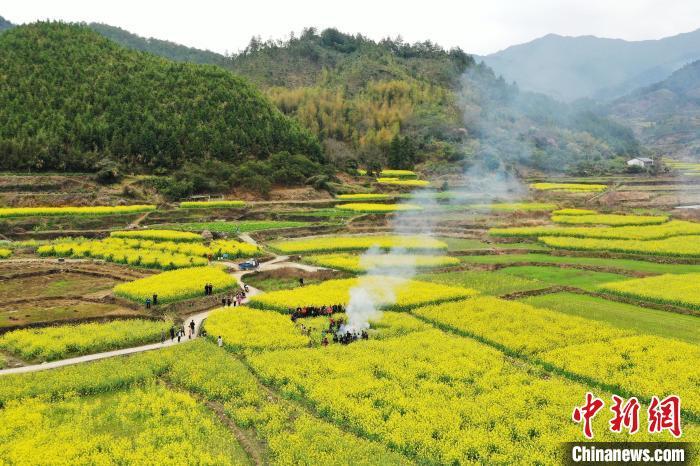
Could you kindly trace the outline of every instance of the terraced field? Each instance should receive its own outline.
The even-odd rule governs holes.
[[[0,298],[12,303],[0,307],[0,325],[20,327],[0,336],[0,366],[28,373],[0,373],[0,454],[5,461],[22,463],[22,452],[38,450],[39,462],[90,463],[176,463],[221,464],[561,464],[561,441],[584,441],[582,428],[570,415],[590,391],[610,405],[613,394],[639,398],[646,426],[646,407],[654,397],[681,396],[682,441],[700,441],[700,397],[697,390],[700,324],[696,295],[700,295],[700,255],[674,253],[657,245],[665,240],[689,251],[699,222],[668,218],[666,211],[636,211],[585,204],[616,183],[566,183],[533,190],[533,197],[479,205],[474,202],[449,204],[456,195],[432,196],[443,205],[428,214],[397,215],[395,206],[419,202],[400,187],[422,177],[397,173],[393,191],[357,194],[311,206],[275,202],[201,206],[146,213],[158,218],[147,227],[121,225],[90,238],[40,238],[2,243],[12,253],[0,263]],[[607,412],[592,420],[596,440],[625,441],[677,440],[668,432],[611,433]],[[373,204],[375,212],[336,216],[333,201]],[[610,244],[637,244],[632,258]],[[176,254],[187,258],[182,262],[150,260]],[[245,290],[239,281],[250,286],[240,307],[234,297]],[[100,361],[64,360],[81,356]],[[240,264],[252,256],[263,262]]]

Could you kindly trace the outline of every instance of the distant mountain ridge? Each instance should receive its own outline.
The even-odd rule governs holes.
[[[551,34],[524,44],[516,45],[482,58],[484,62],[507,80],[516,82],[522,89],[546,94],[564,101],[570,101],[582,98],[593,98],[612,99],[664,79],[683,66],[700,58],[700,29],[657,40],[629,41],[588,36],[570,37]]]
[[[5,17],[0,16],[0,32],[11,28],[14,27],[14,24],[13,24],[4,18]]]
[[[633,128],[638,137],[650,147],[662,153],[696,158],[700,156],[700,59],[678,70],[666,79],[662,81],[636,91],[611,103],[609,107],[609,115],[619,121]]]

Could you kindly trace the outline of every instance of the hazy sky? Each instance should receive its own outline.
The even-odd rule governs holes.
[[[469,53],[486,54],[551,33],[566,35],[592,35],[632,40],[655,39],[700,28],[700,0],[444,0],[414,1],[352,0],[339,2],[314,0],[191,1],[137,0],[4,0],[0,6],[0,15],[14,23],[23,23],[43,19],[59,19],[69,21],[101,22],[121,27],[135,33],[219,52],[237,51],[245,47],[254,34],[264,38],[283,38],[308,26],[320,28],[335,27],[345,32],[359,32],[374,39],[400,35],[410,42],[429,39],[445,47],[459,46]]]

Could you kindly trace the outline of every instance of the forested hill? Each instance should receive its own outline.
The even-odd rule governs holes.
[[[89,27],[104,36],[124,46],[134,49],[155,54],[172,60],[202,64],[224,65],[227,60],[225,56],[214,52],[188,47],[168,41],[151,38],[145,38],[129,32],[121,28],[99,23],[89,23]]]
[[[246,81],[218,67],[175,62],[122,47],[84,26],[55,23],[39,23],[12,28],[0,36],[0,170],[95,170],[110,160],[132,171],[167,173],[187,165],[224,164],[215,171],[234,175],[244,161],[268,160],[274,154],[284,151],[300,155],[310,163],[322,162],[322,154],[317,139],[281,113],[253,86]]]
[[[332,28],[319,32],[307,28],[299,37],[293,37],[286,41],[261,41],[254,39],[244,51],[231,58],[230,68],[261,86],[284,113],[293,116],[322,140],[329,157],[339,164],[387,165],[398,168],[411,168],[420,160],[458,159],[462,136],[461,112],[452,89],[467,68],[474,65],[473,59],[460,50],[447,51],[429,42],[411,44],[389,40],[376,42],[359,35],[353,36],[341,33]]]
[[[630,130],[584,108],[562,104],[544,96],[520,91],[458,49],[447,51],[430,42],[408,44],[399,39],[378,41],[329,29],[319,32],[311,28],[285,41],[252,41],[242,53],[228,57],[154,39],[145,39],[118,28],[96,24],[77,26],[48,23],[17,27],[0,35],[0,64],[10,71],[4,78],[14,84],[0,88],[0,169],[102,170],[110,160],[131,170],[174,174],[173,195],[195,191],[222,190],[243,179],[256,189],[266,190],[272,182],[300,183],[321,171],[327,181],[331,169],[317,164],[329,161],[339,169],[359,166],[409,168],[419,165],[427,171],[444,172],[466,170],[475,165],[523,165],[543,170],[594,173],[622,167],[621,159],[643,150]],[[132,49],[147,51],[182,63],[176,63],[123,48],[93,32],[97,31]],[[230,70],[263,88],[263,97],[254,87],[224,70]],[[219,67],[197,66],[184,62],[205,62]],[[296,123],[276,111],[270,101]],[[300,156],[276,154],[284,150]]]
[[[545,96],[521,92],[460,50],[447,51],[430,42],[407,44],[400,40],[373,41],[359,35],[347,35],[330,28],[320,32],[307,28],[300,36],[284,41],[261,41],[254,38],[245,50],[231,58],[229,68],[262,86],[282,111],[295,117],[321,139],[330,158],[340,164],[357,160],[362,164],[382,163],[397,168],[410,168],[416,161],[435,171],[448,171],[486,162],[491,167],[503,162],[554,171],[595,172],[621,168],[620,158],[639,153],[641,149],[630,129],[585,109],[559,103]]]
[[[610,115],[633,127],[642,141],[661,152],[678,156],[687,156],[697,158],[700,154],[700,60],[685,66],[666,79],[655,84],[639,90],[610,104]]]

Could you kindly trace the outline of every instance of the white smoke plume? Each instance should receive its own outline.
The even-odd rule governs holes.
[[[415,264],[402,262],[401,266],[386,265],[382,266],[376,265],[382,258],[386,258],[389,265],[392,257],[411,255],[404,247],[396,247],[386,252],[376,247],[372,247],[360,257],[360,265],[369,271],[359,277],[357,285],[349,290],[350,299],[346,309],[347,323],[341,327],[340,332],[358,333],[370,327],[370,321],[380,320],[382,314],[381,307],[389,306],[396,303],[398,289],[405,285],[406,281],[414,277],[417,272]],[[394,235],[419,235],[427,237],[433,237],[436,202],[434,197],[417,195],[413,193],[403,203],[418,205],[423,209],[416,211],[401,211],[396,213],[390,223]]]

